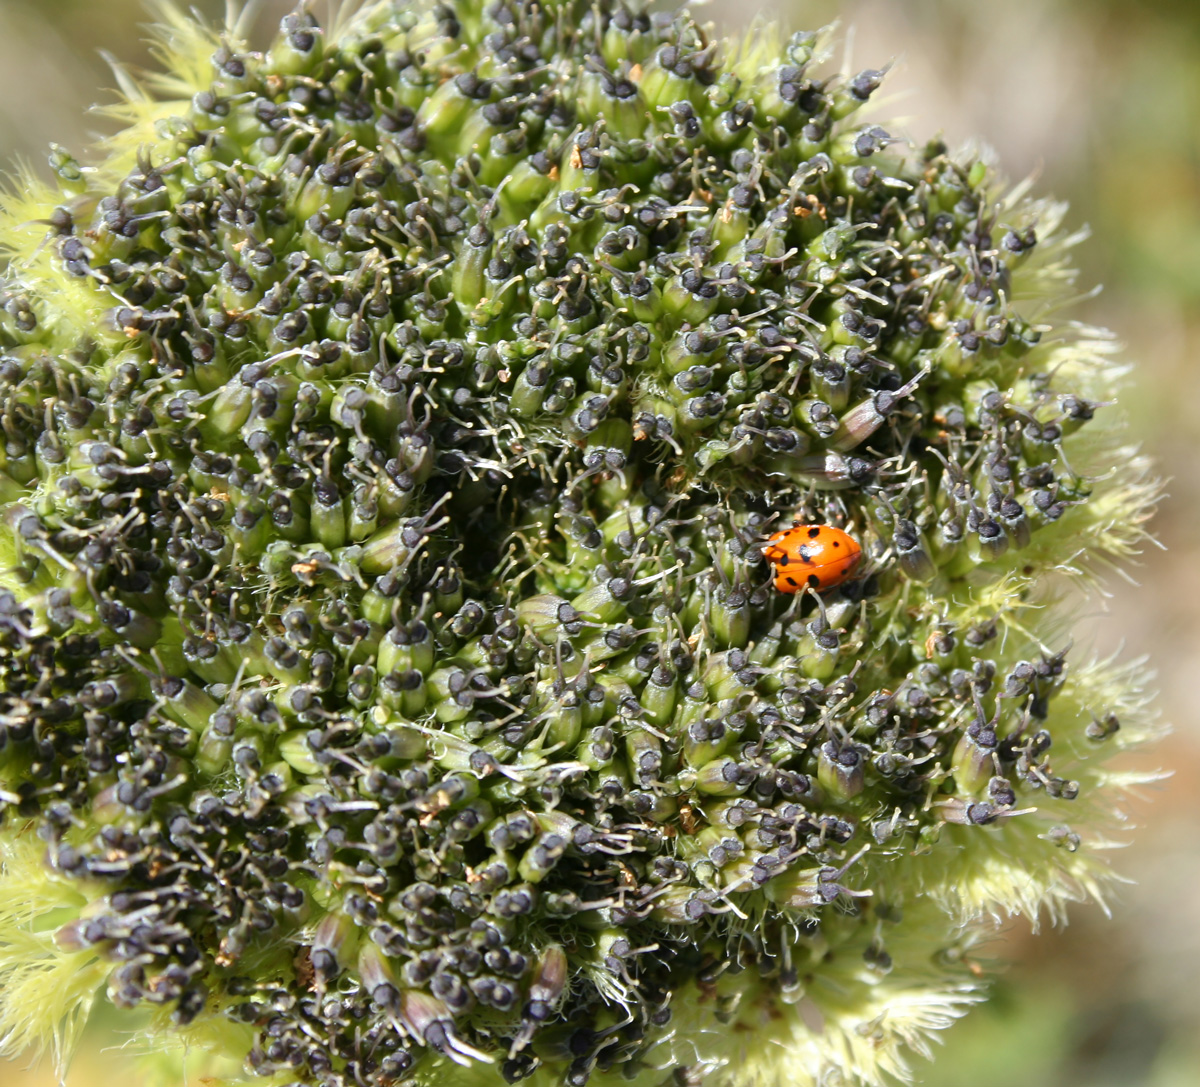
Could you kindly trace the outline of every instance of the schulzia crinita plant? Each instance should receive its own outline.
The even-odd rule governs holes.
[[[1069,660],[1058,590],[1135,548],[1155,492],[1109,407],[1117,374],[1103,335],[1051,317],[1071,288],[1059,207],[1002,187],[984,161],[906,145],[855,118],[881,73],[826,76],[817,35],[716,43],[692,19],[613,2],[386,2],[320,24],[301,7],[264,54],[163,10],[160,74],[127,85],[120,132],[90,167],[55,149],[52,185],[24,178],[4,198],[0,378],[2,449],[0,1032],[9,1051],[51,1040],[64,1056],[97,997],[125,1010],[159,1050],[208,1050],[276,1083],[327,1085],[676,1082],[750,1085],[878,1082],[975,997],[979,967],[968,956],[980,918],[1045,912],[1100,889],[1123,779],[1104,760],[1148,734],[1133,671]],[[761,544],[790,521],[841,527],[864,547],[855,576],[829,591],[777,592]]]

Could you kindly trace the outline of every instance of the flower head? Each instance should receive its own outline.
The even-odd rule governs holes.
[[[1120,786],[1104,757],[1149,735],[1130,670],[1075,662],[1052,607],[1065,587],[1135,550],[1157,491],[1110,408],[1118,373],[1104,334],[1055,320],[1069,281],[1059,207],[1005,189],[983,162],[904,144],[857,117],[881,73],[825,78],[818,35],[721,44],[691,20],[617,3],[384,3],[321,24],[301,5],[262,54],[246,47],[236,22],[215,36],[165,8],[159,39],[164,75],[125,85],[124,130],[89,169],[55,149],[56,184],[9,195],[0,233],[8,261],[0,287],[0,666],[0,902],[0,1033],[11,1050],[48,1036],[64,1054],[97,993],[119,1008],[157,1008],[149,1036],[244,1058],[246,1071],[301,1085],[707,1080],[737,1086],[882,1081],[977,996],[976,922],[1009,913],[1037,914],[1102,888]],[[763,546],[794,519],[813,534]]]

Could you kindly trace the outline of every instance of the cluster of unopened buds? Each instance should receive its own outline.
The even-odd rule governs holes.
[[[905,144],[856,116],[882,75],[826,76],[818,35],[717,43],[684,12],[654,15],[625,2],[375,2],[325,28],[302,5],[264,53],[170,15],[158,43],[168,74],[122,107],[129,126],[94,168],[56,148],[54,183],[5,196],[0,316],[0,1036],[10,1048],[72,1037],[98,993],[119,1008],[157,1006],[152,1045],[206,1048],[280,1084],[361,1087],[449,1082],[833,1084],[903,1073],[905,1052],[977,997],[973,921],[1007,912],[1033,915],[1100,888],[1119,785],[1103,758],[1148,735],[1135,672],[1071,660],[1049,605],[1058,583],[1131,553],[1156,492],[1110,410],[1117,373],[1101,334],[1051,320],[1070,280],[1058,206],[1005,191],[985,163]]]

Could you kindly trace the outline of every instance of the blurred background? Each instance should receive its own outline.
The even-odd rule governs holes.
[[[1078,308],[1075,316],[1114,329],[1135,367],[1122,407],[1171,482],[1153,529],[1165,550],[1150,548],[1131,576],[1081,605],[1077,646],[1149,659],[1158,676],[1158,710],[1175,732],[1138,764],[1170,767],[1175,776],[1138,798],[1136,847],[1116,857],[1117,869],[1131,881],[1113,894],[1111,920],[1095,904],[1076,907],[1067,928],[1033,935],[1025,923],[1008,926],[992,950],[1007,965],[990,1001],[945,1035],[935,1063],[917,1062],[917,1080],[930,1087],[1193,1087],[1200,1082],[1200,683],[1200,465],[1200,366],[1190,370],[1200,333],[1200,2],[1189,0],[1004,0],[713,0],[701,13],[725,32],[741,32],[756,18],[778,19],[789,31],[839,21],[848,70],[893,65],[871,111],[893,131],[921,141],[939,133],[952,145],[982,138],[1014,180],[1034,173],[1038,190],[1069,199],[1075,224],[1090,224],[1094,236],[1076,251],[1083,289],[1102,282],[1105,290]],[[0,164],[18,154],[43,170],[50,138],[76,151],[108,128],[85,107],[113,100],[114,81],[101,52],[133,65],[146,63],[144,6],[137,0],[0,0]],[[94,1087],[127,1076],[101,1022],[72,1068],[66,1087]],[[0,1064],[3,1087],[48,1087],[57,1081],[48,1063],[31,1068]],[[261,45],[291,2],[262,3],[256,45]],[[223,0],[197,0],[195,8],[214,18],[224,10]]]

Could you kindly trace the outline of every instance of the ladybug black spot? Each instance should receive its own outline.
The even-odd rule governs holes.
[[[820,587],[821,582],[819,577],[814,574],[810,574],[807,579],[808,585],[814,589]]]
[[[839,541],[834,540],[832,544],[834,548],[840,547],[840,541]]]
[[[798,582],[792,577],[789,576],[784,579],[788,584],[794,588],[798,586]]]
[[[811,539],[817,538],[821,533],[821,528],[817,526],[809,527],[808,533],[808,537]]]

